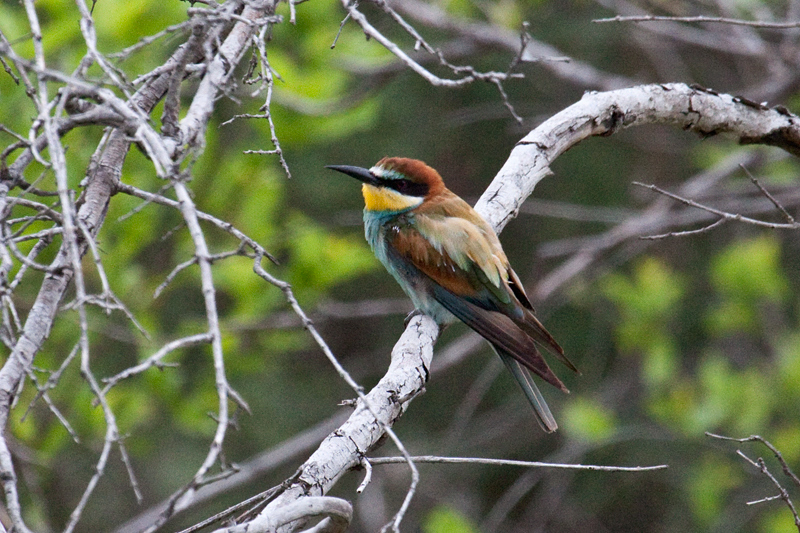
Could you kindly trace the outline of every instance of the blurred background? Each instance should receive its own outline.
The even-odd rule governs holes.
[[[795,498],[799,492],[764,446],[711,439],[705,431],[738,438],[757,433],[774,444],[793,468],[800,468],[800,240],[797,232],[731,222],[695,235],[643,241],[640,237],[703,228],[717,219],[631,183],[646,182],[724,210],[778,223],[786,221],[750,180],[748,171],[794,215],[800,202],[797,161],[778,149],[739,146],[727,138],[701,138],[668,126],[638,128],[583,142],[560,158],[500,239],[544,323],[583,373],[578,377],[553,364],[572,394],[542,388],[561,427],[553,436],[542,433],[520,391],[486,344],[460,324],[445,331],[437,344],[428,388],[394,427],[410,453],[629,466],[668,464],[666,471],[613,473],[466,465],[420,465],[422,480],[403,525],[405,531],[783,532],[797,528],[783,501],[746,504],[778,493],[771,481],[735,452],[764,457],[770,470]],[[524,134],[589,91],[660,82],[692,83],[799,112],[800,30],[676,22],[594,23],[593,19],[644,13],[680,16],[703,15],[769,21],[798,20],[800,3],[726,0],[715,2],[448,0],[388,3],[454,64],[503,73],[518,55],[525,21],[529,43],[513,70],[525,76],[503,83],[517,122],[494,84],[478,82],[456,89],[432,87],[349,21],[332,47],[345,12],[339,2],[316,0],[297,5],[297,24],[276,23],[266,52],[277,79],[271,112],[291,179],[275,157],[242,152],[272,149],[267,121],[240,119],[225,124],[234,114],[257,113],[264,100],[241,82],[218,103],[203,155],[193,165],[191,186],[198,208],[235,224],[279,259],[269,272],[291,283],[297,297],[343,365],[367,389],[381,378],[411,305],[363,241],[359,184],[323,168],[327,164],[370,166],[385,155],[419,158],[440,171],[450,189],[474,204]],[[303,328],[281,292],[253,274],[249,258],[232,257],[214,264],[229,381],[250,405],[253,414],[239,413],[225,444],[224,457],[253,476],[170,521],[163,530],[179,530],[289,477],[348,409],[337,404],[354,396]],[[138,506],[117,453],[77,529],[81,531],[136,531],[133,521],[189,480],[206,453],[215,428],[217,398],[209,349],[203,345],[170,355],[174,368],[154,369],[117,385],[108,393],[146,500]],[[110,284],[151,336],[142,337],[125,317],[91,309],[93,368],[108,377],[136,363],[176,337],[204,331],[205,317],[196,268],[181,271],[155,300],[154,292],[176,265],[191,258],[193,247],[177,211],[153,205],[131,214],[141,201],[117,194],[99,241]],[[10,421],[26,520],[39,531],[60,530],[92,474],[106,424],[74,362],[50,395],[80,437],[77,444],[41,400],[23,417],[19,407]],[[173,0],[98,0],[93,10],[101,53],[112,54],[185,19],[190,4]],[[391,518],[405,495],[410,475],[404,466],[375,466],[372,482],[360,496],[354,493],[364,473],[347,474],[333,492],[355,505],[354,532],[376,531]],[[49,67],[71,73],[86,50],[73,3],[38,0]],[[77,314],[63,313],[34,364],[43,377],[60,366],[76,342]],[[22,89],[4,72],[0,77],[0,124],[24,133],[35,109]],[[116,63],[130,80],[159,65],[187,35],[176,31]],[[82,129],[66,136],[70,179],[77,188],[103,129]],[[7,0],[1,3],[0,28],[21,55],[33,56],[23,5]],[[133,149],[121,180],[153,192],[162,187],[145,155]],[[415,43],[380,7],[365,1],[361,7],[373,25],[412,55]],[[17,307],[26,314],[41,281],[41,273],[17,290]],[[229,235],[206,227],[213,254],[237,249]],[[417,51],[420,61],[444,78],[454,75],[433,57]],[[37,391],[28,385],[18,404],[26,407]],[[194,93],[190,81],[182,93],[188,103]],[[377,454],[397,453],[388,443]],[[29,168],[31,182],[43,168]]]

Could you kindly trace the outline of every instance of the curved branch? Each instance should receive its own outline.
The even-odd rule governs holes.
[[[583,99],[550,118],[517,143],[506,162],[476,205],[476,210],[490,222],[499,233],[518,212],[522,204],[541,179],[551,174],[549,166],[557,157],[586,138],[599,135],[607,136],[625,128],[650,124],[672,124],[706,137],[718,134],[732,135],[742,144],[764,144],[778,147],[800,156],[800,119],[781,108],[771,109],[741,98],[683,84],[663,85],[648,85],[600,93],[588,93]],[[349,470],[359,465],[364,454],[377,445],[382,435],[374,419],[360,403],[349,419],[322,442],[316,452],[299,468],[298,473],[283,492],[271,502],[251,524],[270,523],[281,508],[299,499],[324,494]],[[431,318],[421,315],[412,319],[392,352],[392,361],[386,375],[366,397],[388,427],[403,413],[412,399],[424,389],[438,328]]]
[[[800,155],[800,119],[782,107],[770,108],[743,98],[720,93],[699,87],[682,84],[661,84],[640,86],[615,91],[587,93],[582,99],[544,122],[518,142],[508,159],[475,207],[499,232],[516,215],[522,204],[540,180],[551,173],[549,166],[556,158],[583,140],[593,136],[607,136],[623,129],[650,124],[669,124],[697,133],[703,138],[721,134],[732,135],[741,144],[762,144],[779,147],[794,155]]]
[[[301,522],[311,518],[322,516],[326,517],[324,521],[314,528],[307,531],[314,531],[320,533],[343,533],[349,525],[352,519],[352,505],[345,500],[333,497],[311,496],[291,503],[282,507],[276,512],[272,514],[270,522],[258,523],[251,523],[241,526],[235,526],[226,530],[230,533],[268,533],[295,522]]]

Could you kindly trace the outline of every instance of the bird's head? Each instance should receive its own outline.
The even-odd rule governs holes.
[[[401,213],[415,208],[444,191],[445,187],[438,172],[421,161],[412,159],[393,157],[385,157],[369,169],[346,165],[330,165],[325,167],[346,174],[363,182],[362,190],[367,210],[382,213]]]

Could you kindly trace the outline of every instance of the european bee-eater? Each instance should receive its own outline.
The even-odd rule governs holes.
[[[572,370],[578,371],[564,355],[564,351],[534,315],[534,310],[517,275],[510,266],[495,231],[473,208],[446,187],[437,171],[418,160],[392,157],[383,159],[370,169],[344,165],[326,166],[360,180],[365,203],[364,218],[366,238],[379,260],[398,282],[417,308],[443,325],[460,320],[487,340],[493,347],[522,388],[544,430],[554,432],[558,427],[529,370],[566,393],[568,389],[551,370],[537,348],[537,343],[551,352]]]

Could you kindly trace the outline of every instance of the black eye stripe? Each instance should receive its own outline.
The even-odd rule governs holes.
[[[429,188],[427,184],[414,182],[404,179],[379,179],[379,185],[390,188],[402,194],[410,196],[421,197],[425,197],[428,193]]]

